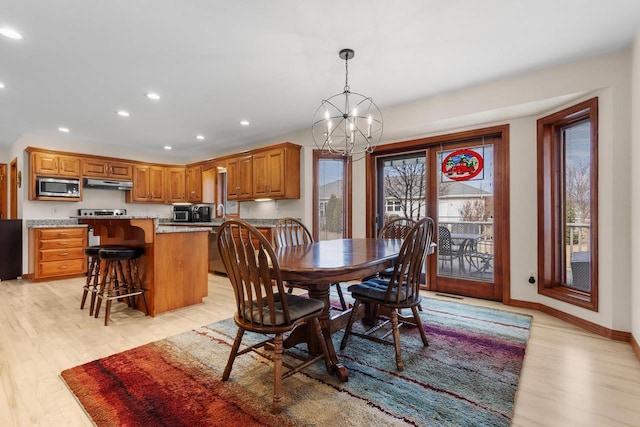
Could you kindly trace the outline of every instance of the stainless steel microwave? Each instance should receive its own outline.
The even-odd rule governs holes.
[[[69,178],[36,177],[36,196],[72,198],[80,198],[80,184],[79,179]]]

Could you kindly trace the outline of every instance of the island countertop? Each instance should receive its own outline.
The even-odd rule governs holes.
[[[79,222],[82,220],[142,220],[149,219],[154,221],[155,228],[155,232],[159,234],[168,233],[195,232],[210,232],[215,224],[211,223],[198,223],[198,226],[193,223],[170,223],[161,221],[158,217],[154,216],[122,215],[116,216],[94,216],[72,217],[69,219],[44,219],[26,220],[25,224],[27,228],[60,228],[87,227],[90,225]]]

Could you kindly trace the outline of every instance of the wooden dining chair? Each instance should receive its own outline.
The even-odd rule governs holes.
[[[410,218],[400,217],[396,217],[386,222],[380,230],[377,237],[379,239],[404,239],[411,229],[417,222],[417,221]],[[389,267],[378,274],[379,277],[389,279],[393,272],[393,267]]]
[[[421,304],[420,285],[420,279],[423,265],[434,234],[434,223],[431,218],[426,217],[416,223],[405,238],[401,247],[393,273],[390,279],[373,279],[353,285],[348,288],[355,301],[341,344],[340,348],[344,349],[351,334],[385,344],[395,345],[396,365],[399,372],[405,367],[402,360],[399,329],[400,325],[398,311],[405,308],[411,309],[413,315],[412,319],[402,317],[403,323],[409,323],[415,325],[418,329],[424,346],[428,346],[428,342],[417,307]],[[357,333],[352,331],[358,309],[361,303],[369,304],[376,319],[375,325],[364,333]],[[391,324],[393,341],[388,341],[375,333],[384,329],[378,323],[381,316],[386,317]]]
[[[273,360],[274,372],[274,387],[272,411],[275,415],[280,412],[282,399],[281,390],[282,380],[305,368],[324,357],[328,373],[332,372],[331,364],[319,322],[325,302],[289,294],[285,291],[277,258],[268,240],[254,227],[240,220],[230,220],[224,222],[218,230],[218,244],[221,256],[234,291],[236,306],[234,320],[238,330],[222,378],[223,382],[228,380],[236,357],[251,351],[255,352]],[[320,354],[312,355],[295,366],[283,361],[283,355],[289,351],[283,349],[283,334],[292,331],[298,327],[307,327],[307,334],[315,334],[321,350]],[[245,330],[272,336],[243,350],[239,350]],[[267,355],[265,346],[271,350]],[[283,366],[288,369],[283,373]]]
[[[275,225],[273,231],[273,237],[275,248],[309,244],[314,242],[313,237],[307,227],[300,221],[294,218],[287,217],[278,220]],[[335,283],[338,296],[343,312],[347,307],[341,287],[340,283]],[[292,293],[294,287],[303,288],[306,286],[292,282],[287,282],[288,292]]]

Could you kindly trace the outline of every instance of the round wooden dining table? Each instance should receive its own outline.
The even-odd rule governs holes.
[[[323,333],[335,375],[343,382],[348,380],[347,370],[339,361],[331,337],[332,333],[346,326],[349,311],[341,312],[336,316],[330,316],[329,288],[331,284],[348,281],[364,279],[394,265],[402,244],[402,240],[391,239],[357,238],[319,241],[305,245],[282,247],[275,251],[283,280],[303,285],[308,289],[309,297],[324,301],[325,307],[323,315],[320,319]],[[311,352],[319,351],[318,344],[313,342],[313,334],[309,334],[304,328],[298,328],[285,340],[285,346],[290,347],[302,342],[307,342]]]

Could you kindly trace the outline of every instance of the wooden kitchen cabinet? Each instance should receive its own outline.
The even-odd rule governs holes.
[[[87,270],[87,259],[84,253],[88,240],[88,227],[62,227],[60,228],[29,228],[29,235],[30,259],[29,271],[35,281],[78,276],[85,274]]]
[[[132,173],[133,168],[131,163],[117,162],[99,159],[90,159],[86,158],[82,160],[82,174],[84,177],[101,178],[108,178],[120,180],[132,180],[133,172]]]
[[[126,202],[132,202],[161,203],[165,203],[165,168],[161,166],[143,165],[134,165],[133,170],[133,186],[132,190],[127,192]]]
[[[203,199],[202,191],[203,185],[202,179],[203,171],[202,165],[198,165],[196,166],[190,166],[186,168],[186,185],[187,201],[194,203],[201,203]]]
[[[300,146],[289,144],[282,144],[281,147],[255,153],[253,156],[253,199],[264,198],[280,199],[285,198],[300,198]]]
[[[62,176],[79,178],[81,174],[81,159],[77,157],[53,154],[45,152],[31,152],[31,165],[33,169],[33,174],[43,176]]]
[[[253,155],[245,155],[236,158],[228,159],[227,162],[227,200],[251,200],[253,197],[252,185],[253,186]]]
[[[166,182],[165,187],[167,195],[167,203],[186,202],[185,168],[184,167],[168,167],[165,171]]]

